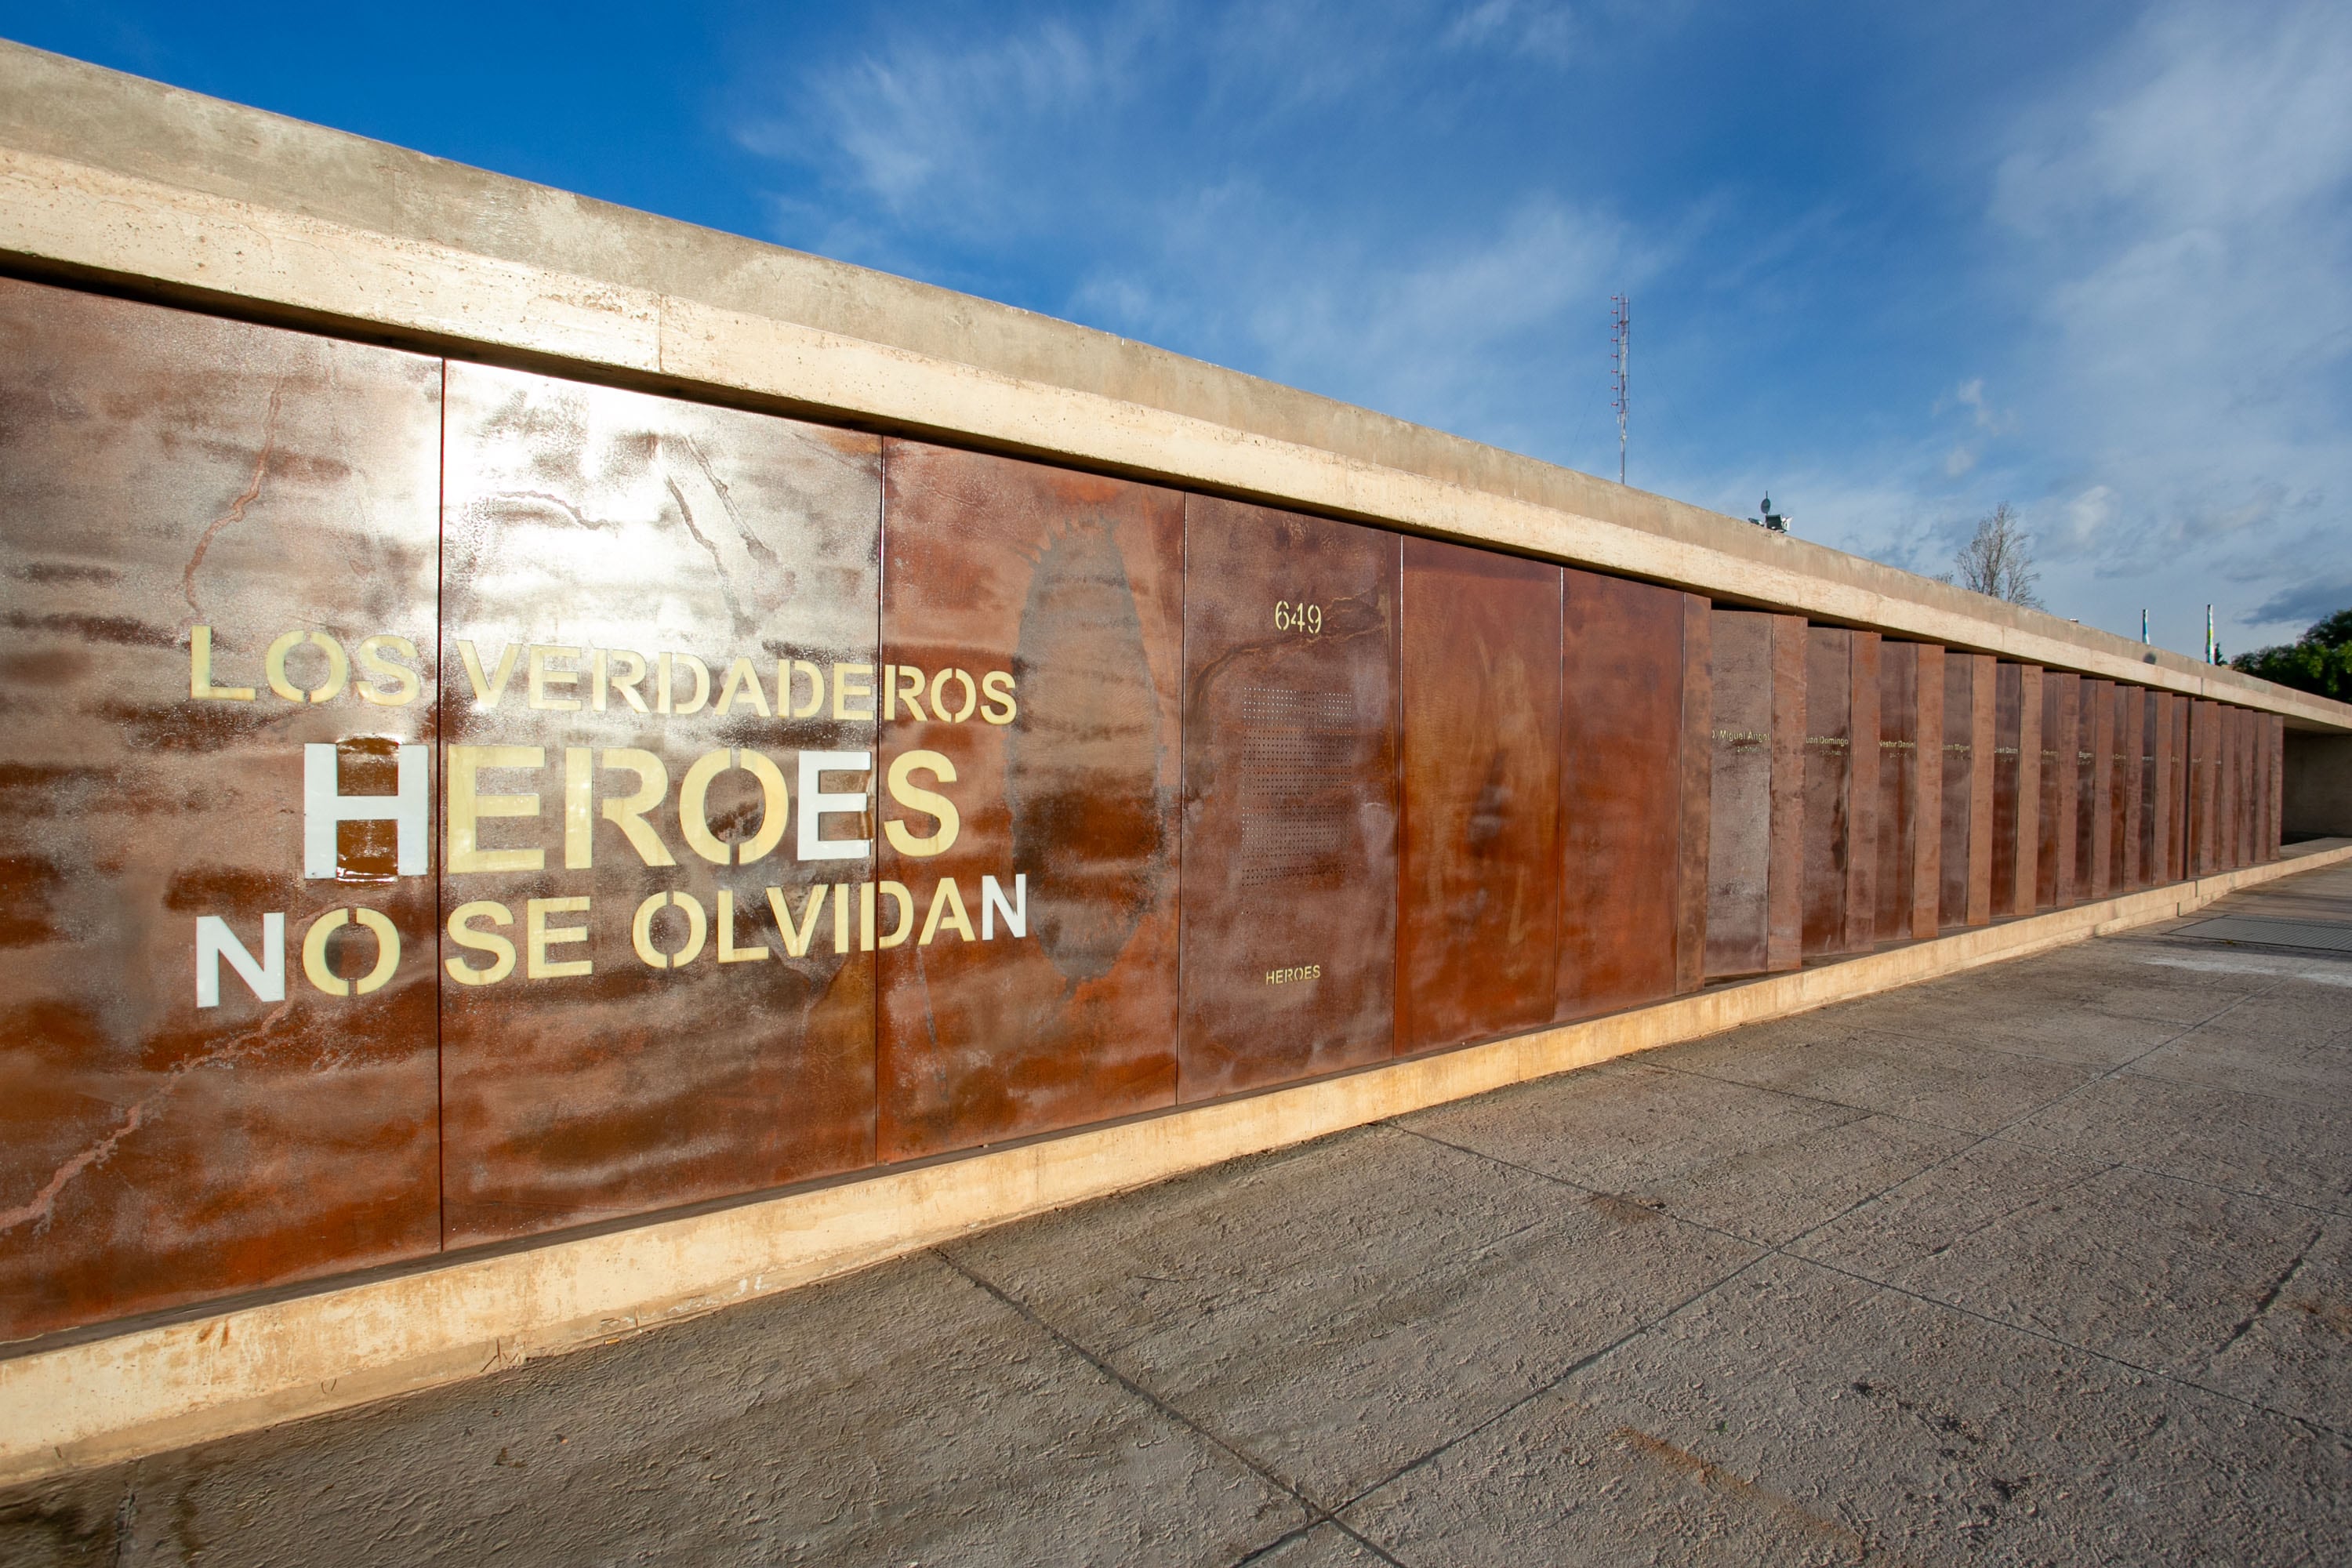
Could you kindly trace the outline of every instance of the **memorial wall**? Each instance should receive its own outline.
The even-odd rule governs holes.
[[[1156,1112],[1536,1028],[2276,857],[2282,729],[2277,716],[1730,604],[1524,556],[1015,458],[0,279],[0,679],[10,734],[0,775],[0,1339],[15,1340],[450,1251],[604,1224]]]

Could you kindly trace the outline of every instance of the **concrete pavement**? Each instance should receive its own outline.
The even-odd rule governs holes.
[[[1265,1563],[2352,1562],[2352,956],[2210,941],[2161,928],[2081,945],[1456,1103],[971,1237],[826,1285],[458,1386],[0,1495],[0,1563]],[[2352,923],[2352,867],[2293,877],[2203,912]]]

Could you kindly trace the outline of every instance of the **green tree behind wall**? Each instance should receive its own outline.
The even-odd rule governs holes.
[[[2294,643],[2261,648],[2231,659],[2232,668],[2280,684],[2341,700],[2352,700],[2352,608],[2344,609],[2315,624]]]

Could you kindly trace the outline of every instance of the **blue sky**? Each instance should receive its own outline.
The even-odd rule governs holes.
[[[1744,516],[1768,487],[1804,536],[1931,573],[1995,500],[2012,500],[2033,531],[2051,609],[2130,636],[2147,606],[2159,644],[2194,652],[2211,600],[2228,652],[2288,637],[2352,595],[2352,5],[2245,0],[1916,6],[1490,0],[943,5],[206,6],[0,2],[0,35],[431,153],[1056,314],[1597,473],[1616,470],[1608,378],[1609,296],[1634,298],[1632,483]]]

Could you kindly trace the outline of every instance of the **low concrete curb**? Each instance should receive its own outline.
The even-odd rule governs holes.
[[[160,1451],[449,1383],[614,1339],[860,1268],[982,1227],[1164,1179],[1185,1172],[1609,1059],[2189,914],[2231,891],[2352,859],[2352,842],[2302,846],[2279,861],[1716,990],[1650,1007],[1395,1063],[1233,1101],[1214,1103],[813,1190],[246,1307],[0,1360],[0,1484],[16,1483]]]

